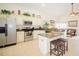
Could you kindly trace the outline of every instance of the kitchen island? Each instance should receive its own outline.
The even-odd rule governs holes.
[[[46,33],[44,34],[39,34],[38,36],[39,42],[39,46],[40,52],[44,55],[48,55],[50,52],[50,42],[57,39],[62,38],[66,39],[67,38],[63,35],[65,34],[59,33],[54,33],[52,34]]]

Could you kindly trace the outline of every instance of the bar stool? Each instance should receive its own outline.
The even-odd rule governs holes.
[[[58,49],[62,50],[63,54],[65,54],[65,50],[66,48],[64,39],[60,38],[58,40],[57,38]]]
[[[57,45],[56,46],[57,40],[53,40],[55,41],[51,41],[50,44],[50,55],[52,55],[53,51],[52,53],[53,50],[56,51]],[[52,46],[53,46],[53,47],[52,48]]]
[[[58,56],[66,54],[65,53],[65,41],[64,41],[61,39],[56,39],[58,40],[51,41],[50,44],[50,55],[54,54],[54,55]],[[54,47],[55,48],[52,48],[52,44]]]

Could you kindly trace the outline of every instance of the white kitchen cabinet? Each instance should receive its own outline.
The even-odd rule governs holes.
[[[17,43],[23,42],[24,40],[24,31],[18,31],[17,34]]]
[[[39,47],[40,51],[44,54],[42,55],[47,55],[49,51],[50,46],[49,43],[48,39],[45,37],[39,35]]]
[[[75,44],[74,49],[75,47],[76,56],[79,56],[79,36],[76,36],[73,42],[75,43],[74,46]]]

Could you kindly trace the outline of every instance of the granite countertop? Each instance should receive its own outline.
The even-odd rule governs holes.
[[[16,31],[24,31],[24,29],[16,29]],[[39,30],[46,30],[44,29],[35,29],[34,27],[34,31]]]
[[[44,34],[39,34],[37,35],[43,36],[49,38],[51,38],[63,35],[62,33],[42,33]]]

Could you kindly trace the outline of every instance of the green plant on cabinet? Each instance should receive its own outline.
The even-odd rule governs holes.
[[[24,16],[32,16],[28,13],[23,13]]]

